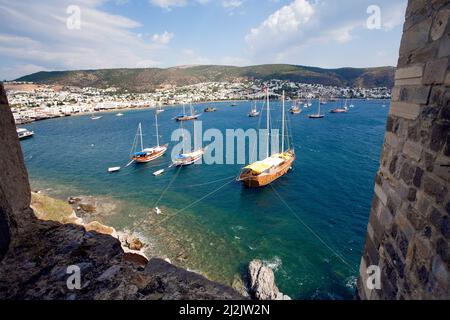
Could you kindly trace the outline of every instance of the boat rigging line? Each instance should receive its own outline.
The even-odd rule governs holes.
[[[164,218],[156,223],[151,225],[152,227],[157,226],[171,218],[175,217],[175,216],[184,211],[188,209],[207,198],[212,195],[216,193],[222,189],[226,186],[235,181],[235,179],[234,178],[222,185],[216,189],[208,193],[202,197],[194,201],[190,204],[178,210],[173,214]]]
[[[312,234],[329,250],[340,260],[352,271],[356,273],[358,272],[350,263],[345,260],[343,256],[325,242],[311,227],[302,220],[299,216],[287,203],[281,196],[273,186],[272,184],[270,185],[275,194],[299,222]]]

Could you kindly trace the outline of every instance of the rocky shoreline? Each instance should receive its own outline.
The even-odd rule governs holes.
[[[110,211],[112,205],[98,202],[97,199],[91,196],[83,196],[69,197],[67,203],[53,198],[41,191],[36,191],[32,193],[32,199],[31,206],[38,218],[45,220],[50,220],[63,223],[72,223],[83,227],[88,231],[92,231],[111,236],[119,240],[122,248],[125,253],[138,254],[148,261],[149,259],[145,253],[146,243],[140,236],[128,230],[122,230],[118,231],[114,228],[103,224],[94,219]],[[49,213],[48,211],[59,211]]]
[[[111,214],[115,207],[114,203],[108,203],[92,196],[74,196],[68,197],[67,201],[59,200],[54,198],[42,191],[33,191],[31,205],[38,219],[63,223],[70,223],[84,227],[87,231],[91,231],[111,236],[118,240],[125,255],[128,260],[141,265],[146,265],[150,259],[145,252],[150,245],[146,239],[132,231],[128,230],[117,230],[112,227],[99,222],[102,216]],[[275,283],[275,279],[273,270],[261,260],[252,260],[249,265],[247,272],[233,280],[232,288],[244,297],[256,300],[290,300],[290,297],[281,293]],[[150,252],[150,258],[157,258],[157,254]],[[171,264],[169,259],[160,258]]]

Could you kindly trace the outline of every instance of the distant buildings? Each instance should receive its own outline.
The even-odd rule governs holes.
[[[132,93],[120,91],[116,88],[101,89],[88,87],[84,88],[72,87],[65,87],[59,88],[55,86],[43,85],[37,85],[33,90],[21,90],[21,83],[8,83],[10,88],[7,93],[16,123],[24,123],[36,120],[71,115],[73,114],[115,109],[154,107],[164,105],[185,104],[199,102],[233,100],[260,99],[264,97],[263,87],[268,87],[273,98],[279,97],[284,89],[289,99],[313,99],[317,98],[330,99],[351,98],[390,99],[391,91],[387,88],[374,88],[370,89],[328,86],[316,84],[307,84],[275,79],[266,82],[256,81],[228,82],[209,82],[180,87],[170,86],[147,93]]]

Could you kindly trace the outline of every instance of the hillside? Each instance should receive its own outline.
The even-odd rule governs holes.
[[[264,65],[241,67],[210,65],[166,68],[115,69],[39,72],[19,78],[17,81],[26,81],[46,84],[67,85],[83,87],[87,86],[103,88],[112,86],[137,92],[150,91],[166,85],[185,85],[213,81],[230,81],[250,79],[261,80],[277,79],[316,84],[340,86],[358,86],[368,88],[383,86],[392,87],[394,78],[395,67],[325,69],[321,68],[281,64]]]

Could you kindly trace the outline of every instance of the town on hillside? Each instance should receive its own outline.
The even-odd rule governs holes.
[[[359,88],[328,86],[317,84],[309,84],[280,80],[271,80],[269,81],[220,82],[209,82],[185,86],[165,86],[152,92],[144,93],[135,93],[112,87],[103,89],[88,87],[82,88],[76,87],[36,84],[28,82],[4,82],[6,90],[16,123],[21,124],[51,118],[67,116],[75,114],[121,109],[146,108],[183,104],[219,101],[253,100],[264,98],[263,88],[268,88],[271,98],[278,99],[284,90],[288,100],[294,100],[321,99],[328,100],[345,98],[354,99],[389,99],[392,91],[387,87],[369,88]]]

